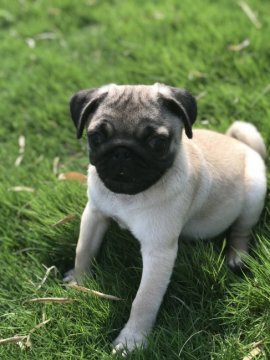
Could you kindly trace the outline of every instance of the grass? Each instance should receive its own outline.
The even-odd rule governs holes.
[[[189,89],[196,95],[200,95],[197,126],[224,131],[235,118],[252,121],[261,131],[268,146],[270,142],[269,71],[269,3],[262,0],[248,0],[249,6],[255,11],[262,26],[258,30],[234,0],[155,1],[87,0],[76,2],[69,0],[10,1],[2,0],[0,8],[1,97],[0,156],[0,280],[0,338],[26,334],[45,319],[51,320],[31,335],[32,345],[31,349],[22,349],[16,344],[0,346],[0,360],[21,359],[112,359],[110,344],[126,321],[140,280],[141,264],[138,243],[130,236],[113,225],[107,235],[95,268],[95,276],[84,284],[91,288],[121,297],[123,301],[115,302],[97,298],[61,286],[61,274],[72,266],[79,227],[79,218],[86,200],[86,188],[77,182],[60,182],[52,171],[54,158],[60,157],[58,172],[75,171],[86,173],[87,163],[86,141],[75,140],[75,132],[68,111],[68,100],[73,93],[82,88],[93,87],[108,83],[153,83],[157,81]],[[227,269],[222,253],[222,245],[211,242],[183,245],[180,249],[173,276],[162,306],[147,350],[131,354],[130,359],[220,359],[231,360],[242,359],[260,342],[261,351],[255,359],[270,359],[270,256],[269,195],[264,212],[253,234],[256,241],[249,263],[250,273],[240,278]],[[27,299],[46,296],[76,298],[73,304],[43,304],[25,303]],[[19,154],[18,137],[25,135],[26,145],[23,159],[20,166],[13,165]],[[229,45],[241,43],[245,39],[250,39],[250,46],[238,52],[228,50]],[[67,214],[77,214],[77,219],[62,226],[52,226]],[[51,272],[46,282],[38,289],[47,267],[55,265],[58,270],[56,276]],[[8,190],[16,185],[34,188],[34,192],[15,192]]]

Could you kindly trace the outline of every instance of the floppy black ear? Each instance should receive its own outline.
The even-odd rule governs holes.
[[[170,95],[165,97],[166,107],[167,105],[168,109],[181,118],[184,124],[186,134],[188,138],[192,138],[193,134],[192,133],[192,126],[196,119],[197,115],[197,106],[195,98],[186,90],[172,87],[169,87],[170,91]]]
[[[76,93],[71,97],[70,102],[70,109],[71,117],[77,130],[77,139],[81,138],[86,122],[89,116],[95,112],[100,103],[104,98],[107,94],[107,92],[99,94],[98,89],[85,89],[87,90],[82,90]]]

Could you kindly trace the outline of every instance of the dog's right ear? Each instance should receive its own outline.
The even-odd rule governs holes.
[[[81,138],[87,119],[92,115],[93,115],[96,110],[102,101],[106,97],[108,90],[104,88],[97,88],[95,89],[90,89],[82,90],[76,93],[71,97],[70,102],[70,109],[71,117],[77,130],[77,139]]]

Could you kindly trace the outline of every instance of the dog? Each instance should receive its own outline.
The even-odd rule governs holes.
[[[165,292],[169,283],[177,253],[179,236],[186,239],[197,239],[212,238],[226,231],[228,246],[227,260],[230,267],[236,269],[242,266],[244,257],[248,254],[248,250],[252,227],[256,224],[263,209],[266,192],[266,173],[264,161],[266,154],[266,148],[261,136],[255,127],[249,123],[239,121],[232,124],[225,135],[202,129],[192,130],[197,114],[196,100],[188,91],[157,83],[151,86],[141,85],[108,85],[95,89],[81,90],[72,97],[70,103],[71,116],[77,130],[77,137],[81,138],[83,132],[86,127],[90,156],[90,163],[88,173],[88,202],[82,215],[74,269],[66,274],[65,281],[74,281],[81,282],[84,276],[90,272],[92,259],[96,256],[111,219],[115,220],[122,228],[127,228],[140,242],[143,265],[141,281],[135,298],[133,302],[129,319],[114,342],[114,351],[123,352],[146,346],[148,336],[153,326]]]

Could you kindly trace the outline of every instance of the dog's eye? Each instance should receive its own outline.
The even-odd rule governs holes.
[[[95,148],[96,148],[104,142],[105,138],[105,134],[104,134],[101,132],[98,131],[88,134],[88,139],[90,147]]]
[[[163,136],[157,136],[153,137],[148,140],[148,144],[154,151],[160,155],[161,155],[165,154],[168,150],[169,141],[167,137]]]

